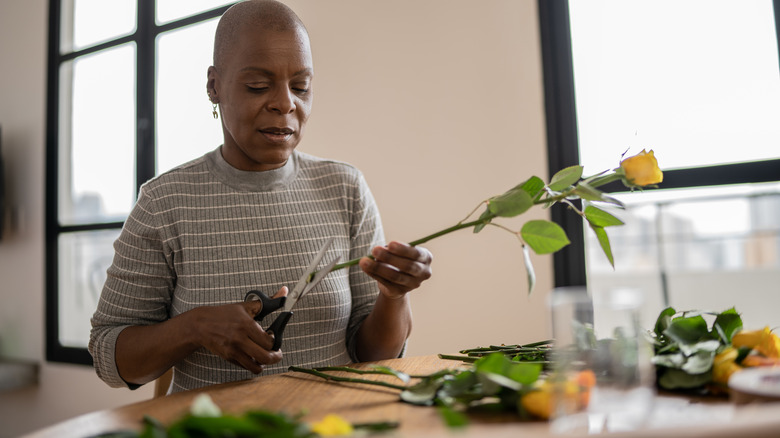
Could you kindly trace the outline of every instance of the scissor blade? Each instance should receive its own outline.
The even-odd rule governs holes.
[[[290,311],[301,298],[312,289],[318,285],[331,271],[333,267],[337,264],[341,257],[342,256],[337,256],[323,268],[319,270],[312,280],[305,286],[301,292],[292,298],[288,298],[285,303],[284,311]]]
[[[295,302],[305,287],[306,287],[307,281],[312,272],[314,272],[321,261],[332,244],[335,238],[331,236],[323,245],[317,254],[312,260],[298,281],[293,289],[288,295],[288,301],[293,300]]]

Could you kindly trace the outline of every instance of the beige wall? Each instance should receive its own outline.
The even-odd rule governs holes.
[[[533,174],[546,178],[546,163],[540,51],[535,0],[397,0],[390,2],[354,0],[288,0],[310,29],[315,59],[315,106],[301,150],[348,161],[362,169],[379,203],[388,239],[409,241],[457,223],[481,201],[511,187]],[[8,168],[10,215],[16,222],[0,245],[0,355],[41,363],[40,385],[0,394],[0,436],[15,436],[82,413],[124,404],[150,397],[150,387],[135,391],[109,389],[86,367],[44,362],[44,180],[47,0],[2,0],[0,7],[0,120],[3,152]],[[537,290],[528,297],[520,245],[512,235],[490,227],[477,236],[463,230],[428,243],[435,256],[434,277],[413,295],[415,326],[408,355],[447,353],[482,344],[528,342],[548,337],[545,296],[551,285],[551,257],[534,257],[538,278]],[[537,210],[524,218],[543,216]]]

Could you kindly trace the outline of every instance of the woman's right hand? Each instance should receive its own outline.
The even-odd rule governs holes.
[[[257,374],[263,372],[263,366],[278,363],[282,358],[281,351],[271,351],[274,340],[273,336],[266,333],[254,318],[262,309],[262,301],[250,301],[219,306],[203,307],[193,309],[193,326],[198,344],[228,361]],[[282,287],[273,298],[287,295],[287,287]]]

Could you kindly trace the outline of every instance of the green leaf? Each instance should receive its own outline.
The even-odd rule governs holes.
[[[592,205],[588,205],[585,209],[584,213],[587,220],[592,226],[603,227],[622,225],[624,224],[624,222],[607,212]]]
[[[675,309],[672,307],[668,307],[660,313],[655,325],[654,331],[657,336],[661,336],[668,327],[670,325],[672,316],[676,313]]]
[[[477,373],[490,373],[503,374],[510,361],[503,353],[495,352],[482,357],[473,364],[474,368]]]
[[[603,227],[595,226],[591,223],[590,227],[594,232],[601,247],[605,255],[613,268],[614,270],[614,260],[608,236],[606,232]]]
[[[525,266],[527,275],[528,287],[528,296],[532,293],[536,283],[536,278],[535,273],[530,256],[530,251],[528,245],[522,245],[524,261]]]
[[[457,411],[453,409],[449,406],[445,404],[440,404],[437,409],[440,415],[447,426],[451,428],[459,428],[467,426],[469,422],[468,417],[462,413]]]
[[[404,401],[411,404],[429,406],[433,404],[438,391],[442,384],[441,379],[424,379],[424,380],[408,389],[405,390],[400,393],[400,398]]]
[[[530,178],[519,186],[534,200],[538,200],[544,193],[543,188],[544,190],[545,185],[542,179],[533,175],[531,178]]]
[[[486,388],[485,393],[488,395],[494,394],[498,392],[499,388],[508,388],[514,391],[518,391],[522,388],[522,384],[502,374],[491,372],[479,372],[478,377],[484,388]],[[495,384],[495,389],[489,389],[486,380]]]
[[[686,356],[690,357],[696,354],[703,353],[713,354],[720,348],[721,344],[719,340],[715,339],[708,339],[710,340],[705,340],[691,344],[679,344],[680,351]]]
[[[679,317],[672,320],[669,326],[663,333],[670,338],[681,344],[692,344],[709,336],[709,331],[705,319],[700,315],[686,317]]]
[[[538,379],[542,370],[542,365],[529,363],[516,362],[512,361],[507,369],[506,376],[513,380],[524,385],[531,385]]]
[[[538,254],[547,254],[556,252],[570,243],[565,231],[558,225],[552,222],[543,220],[533,220],[524,224],[521,230],[521,235],[524,241]]]
[[[554,191],[561,191],[566,189],[575,184],[581,178],[583,171],[583,167],[579,165],[575,165],[563,169],[557,172],[552,178],[548,187]]]
[[[488,208],[490,212],[499,217],[514,217],[523,213],[533,206],[533,201],[530,195],[521,187],[516,187],[503,194],[488,200]]]
[[[713,360],[715,355],[714,352],[700,351],[687,358],[686,362],[682,365],[681,369],[687,373],[693,375],[705,373],[711,371],[713,364]]]
[[[713,324],[713,328],[717,330],[722,337],[724,337],[723,342],[725,344],[730,344],[734,334],[735,334],[743,328],[743,323],[741,317],[734,307],[718,314]]]
[[[605,193],[591,186],[584,182],[580,182],[572,193],[585,200],[602,202],[614,205],[620,207],[624,207],[622,202],[615,198],[605,194]]]
[[[439,397],[443,399],[450,398],[456,398],[460,399],[464,397],[464,395],[469,396],[466,398],[472,398],[473,388],[477,381],[476,375],[473,371],[467,370],[468,371],[463,371],[449,379],[445,379],[439,392]]]
[[[658,383],[662,388],[670,390],[679,389],[691,389],[700,387],[706,384],[710,381],[712,376],[710,372],[692,375],[685,372],[679,369],[671,368],[665,368],[658,380]]]
[[[656,355],[651,359],[652,363],[657,366],[661,366],[669,368],[681,368],[686,360],[685,356],[681,353],[670,354]]]
[[[479,220],[483,220],[484,222],[476,225],[473,232],[475,233],[475,234],[480,232],[495,216],[495,214],[491,213],[489,208],[485,208],[487,209],[480,215]]]

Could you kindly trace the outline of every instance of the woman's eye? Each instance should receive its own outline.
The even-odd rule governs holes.
[[[261,92],[267,90],[268,88],[267,86],[259,85],[247,85],[247,89],[252,92]]]

